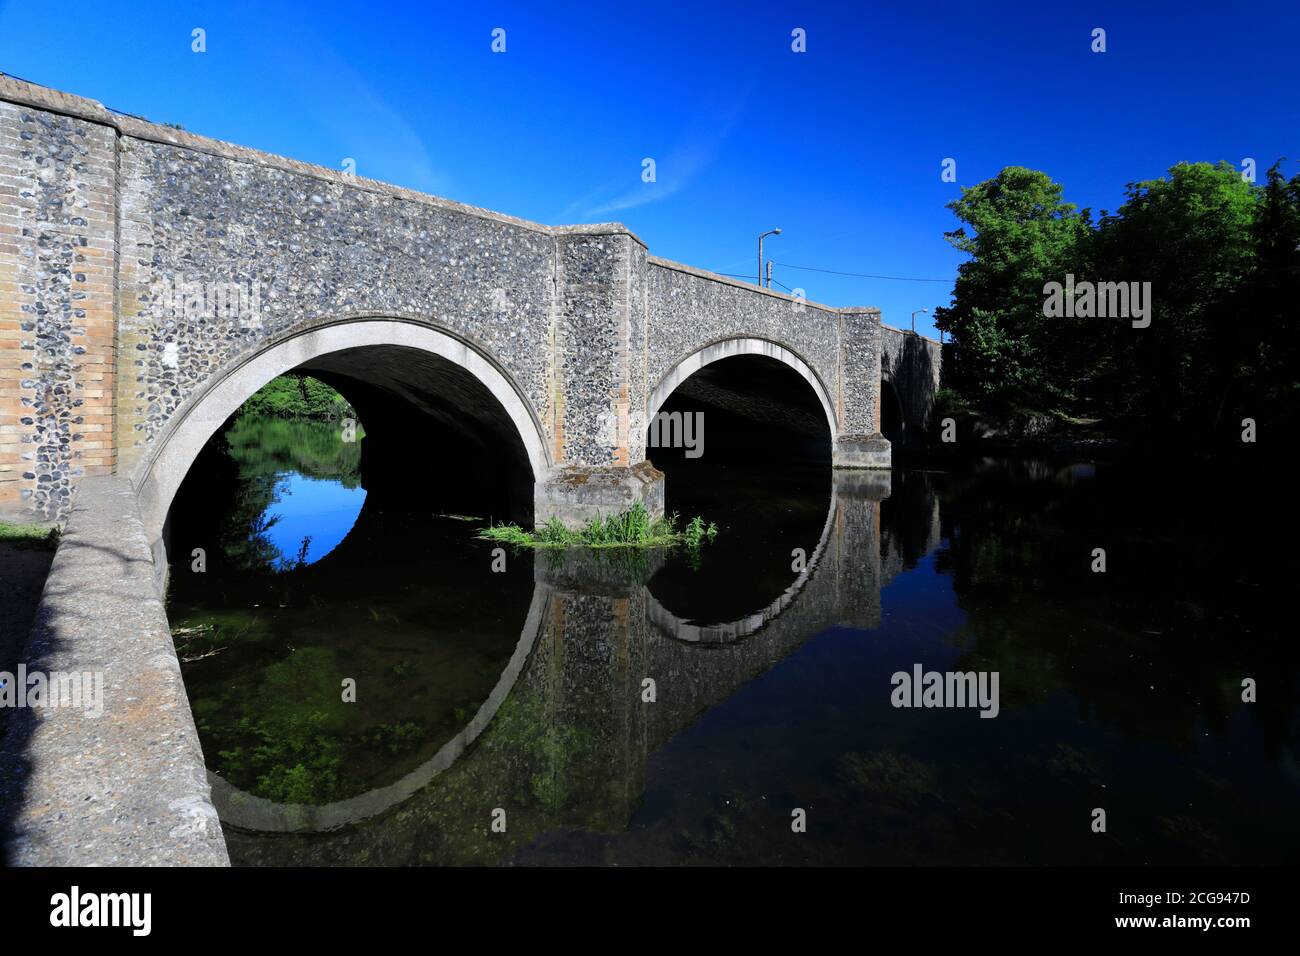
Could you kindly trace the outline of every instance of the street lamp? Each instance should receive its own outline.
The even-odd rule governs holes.
[[[922,308],[924,309],[913,311],[911,314],[911,331],[915,334],[915,316],[918,314],[924,314],[929,312],[928,308]]]
[[[763,285],[763,241],[766,236],[773,235],[780,235],[782,231],[780,227],[761,234],[758,238],[758,270],[757,279],[760,289]]]

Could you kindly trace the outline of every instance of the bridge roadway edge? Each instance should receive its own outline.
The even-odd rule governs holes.
[[[124,476],[98,476],[79,482],[67,525],[46,582],[26,653],[27,671],[103,675],[99,705],[22,707],[14,709],[0,748],[0,829],[6,865],[134,865],[230,865],[220,823],[211,800],[204,760],[165,611],[156,589],[153,560],[132,488]]]

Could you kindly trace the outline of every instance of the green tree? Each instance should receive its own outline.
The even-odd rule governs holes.
[[[1300,174],[1288,181],[1276,163],[1260,187],[1246,181],[1232,164],[1178,163],[1166,177],[1129,184],[1124,202],[1114,214],[1103,212],[1095,227],[1088,212],[1063,201],[1062,188],[1043,173],[1014,167],[964,192],[949,206],[964,225],[946,237],[971,258],[960,266],[951,307],[936,309],[936,325],[953,335],[954,347],[944,382],[981,410],[998,413],[1018,408],[1100,419],[1112,430],[1151,442],[1201,447],[1217,440],[1239,445],[1241,418],[1250,417],[1282,434],[1296,422],[1300,379],[1296,304],[1300,291]],[[1043,310],[1045,282],[1066,283],[1067,274],[1076,282],[1150,283],[1150,326],[1135,329],[1125,317],[1045,317]]]
[[[1284,435],[1291,434],[1300,419],[1300,328],[1297,318],[1297,302],[1300,295],[1300,172],[1289,181],[1282,175],[1280,161],[1269,169],[1255,232],[1257,258],[1243,324],[1251,333],[1243,344],[1241,360],[1244,372],[1230,419],[1225,416],[1225,427],[1236,428],[1242,416],[1253,417]]]
[[[1121,322],[1098,322],[1109,366],[1103,382],[1112,415],[1129,417],[1146,431],[1164,429],[1168,438],[1184,438],[1188,432],[1210,433],[1221,414],[1223,403],[1258,338],[1259,327],[1246,319],[1246,288],[1255,266],[1255,224],[1260,205],[1259,191],[1228,163],[1178,163],[1165,178],[1129,184],[1126,200],[1115,215],[1101,218],[1097,244],[1097,269],[1108,280],[1150,282],[1153,305],[1150,328],[1135,330]]]
[[[1066,272],[1085,270],[1091,229],[1090,213],[1064,201],[1062,186],[1040,171],[1008,166],[993,179],[968,188],[948,206],[964,225],[946,235],[947,240],[972,258],[959,267],[952,307],[936,309],[936,327],[953,335],[953,367],[945,371],[950,383],[976,404],[999,410],[1025,405],[1042,411],[1070,406],[1074,397],[1072,361],[1075,336],[1064,320],[1046,318],[1043,313],[1045,282],[1064,282]]]
[[[257,417],[277,416],[281,417],[331,419],[357,416],[350,404],[334,389],[311,376],[300,373],[291,372],[274,378],[247,400],[241,408],[241,414]]]

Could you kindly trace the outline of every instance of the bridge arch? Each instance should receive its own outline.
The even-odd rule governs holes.
[[[753,337],[739,337],[721,340],[702,347],[679,361],[668,370],[652,390],[647,401],[646,414],[647,425],[653,419],[673,392],[689,377],[704,367],[727,358],[747,355],[764,356],[782,363],[797,372],[812,388],[826,417],[832,448],[836,441],[838,430],[831,394],[819,376],[803,358],[788,348],[768,339]]]
[[[464,371],[494,397],[517,434],[537,483],[545,480],[552,465],[541,422],[513,379],[482,349],[463,338],[419,320],[365,315],[299,328],[265,342],[257,350],[213,375],[172,417],[134,473],[133,484],[147,536],[152,544],[160,539],[173,498],[202,448],[219,428],[255,392],[278,375],[333,354],[371,347],[401,348],[439,358]]]
[[[879,397],[881,413],[880,430],[883,435],[892,442],[900,442],[909,436],[907,417],[901,398],[892,375],[887,374],[882,376]]]

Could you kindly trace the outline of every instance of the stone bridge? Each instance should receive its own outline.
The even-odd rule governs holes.
[[[546,226],[240,147],[108,110],[92,101],[0,76],[0,416],[0,511],[61,519],[79,477],[109,474],[129,476],[151,539],[160,537],[172,496],[206,439],[263,383],[292,368],[309,370],[364,402],[396,397],[455,428],[492,438],[523,511],[540,522],[555,514],[571,523],[642,500],[652,511],[662,507],[662,477],[645,459],[647,424],[678,384],[701,367],[731,355],[763,355],[791,367],[806,381],[824,411],[837,468],[889,468],[891,446],[881,433],[882,375],[906,430],[922,427],[937,374],[937,355],[922,339],[882,328],[877,308],[829,308],[655,257],[621,224]]]
[[[62,707],[20,711],[4,735],[0,765],[0,829],[12,836],[11,862],[222,863],[227,858],[158,587],[170,501],[205,442],[260,386],[289,369],[308,370],[348,395],[371,432],[402,426],[392,407],[407,406],[494,449],[514,495],[532,519],[576,522],[641,501],[653,512],[663,508],[663,476],[646,459],[647,426],[677,386],[697,370],[731,356],[763,356],[796,371],[824,413],[839,485],[891,466],[890,442],[882,434],[882,379],[894,397],[900,434],[923,427],[938,375],[933,343],[883,327],[876,308],[826,308],[652,256],[623,225],[545,226],[212,140],[108,110],[96,102],[0,77],[0,512],[70,523],[53,565],[26,656],[31,669],[104,672],[107,713],[97,722]],[[655,741],[823,626],[874,621],[880,575],[878,497],[852,492],[833,499],[821,569],[754,618],[701,629],[679,624],[641,588],[593,598],[539,575],[539,622],[561,607],[632,608],[633,641],[669,679],[703,686],[677,695],[644,739]],[[749,638],[750,652],[712,651],[713,670],[685,660],[723,641]]]

